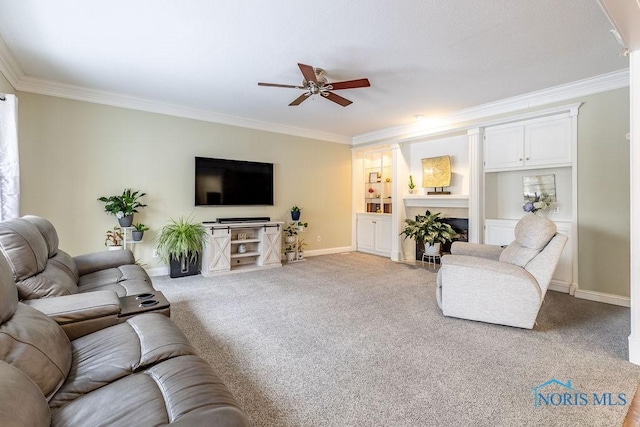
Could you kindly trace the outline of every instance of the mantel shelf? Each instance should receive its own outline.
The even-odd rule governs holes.
[[[428,207],[451,208],[469,208],[469,195],[438,195],[410,194],[403,197],[404,202],[407,207]]]

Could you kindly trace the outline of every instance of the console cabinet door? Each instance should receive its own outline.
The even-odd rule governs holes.
[[[202,274],[206,276],[209,273],[221,271],[226,271],[230,270],[231,263],[230,262],[230,249],[231,233],[229,228],[213,228],[208,234],[203,253],[203,259]]]
[[[258,264],[261,265],[266,265],[281,264],[281,243],[282,227],[279,226],[275,227],[265,227],[262,229],[261,254]]]
[[[392,240],[391,227],[391,220],[389,216],[374,214],[359,214],[357,217],[357,227],[356,232],[357,246],[357,250],[363,252],[386,256],[390,256],[391,252],[391,244]]]

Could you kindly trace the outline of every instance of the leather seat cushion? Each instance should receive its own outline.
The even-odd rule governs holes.
[[[49,408],[45,399],[41,391],[38,387],[31,379],[18,369],[0,360],[0,377],[2,380],[2,387],[0,387],[0,418],[4,427],[21,427],[25,426],[42,427],[50,425],[51,419]]]
[[[59,325],[43,313],[22,303],[18,303],[16,310],[12,317],[0,325],[0,359],[14,366],[22,371],[38,385],[44,396],[48,399],[55,393],[65,380],[71,365],[71,345],[65,333]]]
[[[142,267],[135,265],[123,265],[119,267],[101,270],[81,276],[78,283],[80,292],[86,292],[99,289],[111,289],[116,291],[120,297],[133,294],[126,292],[127,286],[126,281],[141,282],[147,282],[147,287],[139,293],[147,292],[152,288],[149,277]],[[104,286],[115,284],[120,284],[120,287],[106,288]],[[136,286],[135,284],[130,286]]]
[[[73,352],[73,361],[66,381],[48,404],[52,407],[58,407],[135,372],[146,368],[158,362],[178,356],[196,354],[195,350],[179,328],[167,316],[152,313],[135,316],[123,323],[107,328],[77,339],[72,342]]]
[[[117,381],[109,383],[89,394],[84,395],[52,411],[52,425],[162,425],[183,419],[185,425],[248,425],[245,417],[237,408],[237,403],[226,387],[206,362],[197,356],[180,356],[160,363],[141,372],[124,377]],[[197,416],[199,412],[206,412],[208,416],[197,423],[187,422],[190,417]],[[223,418],[208,415],[210,410],[213,415],[217,411],[225,413]],[[111,404],[117,395],[117,411]]]

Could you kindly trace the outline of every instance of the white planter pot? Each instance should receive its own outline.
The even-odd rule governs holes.
[[[287,261],[287,262],[291,262],[295,260],[295,252],[287,252],[285,253]]]
[[[441,244],[442,243],[438,242],[433,245],[429,245],[425,243],[425,254],[428,255],[439,255],[441,252]]]
[[[285,243],[289,244],[291,243],[295,243],[296,237],[294,236],[285,236]]]
[[[109,249],[107,250],[122,250],[123,248],[123,246],[119,245],[110,245],[106,247]]]

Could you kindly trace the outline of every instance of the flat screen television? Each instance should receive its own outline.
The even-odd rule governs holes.
[[[273,205],[274,200],[273,189],[273,164],[248,161],[195,157],[195,206],[226,206]]]

